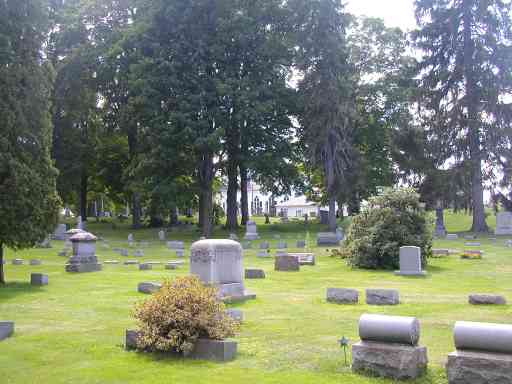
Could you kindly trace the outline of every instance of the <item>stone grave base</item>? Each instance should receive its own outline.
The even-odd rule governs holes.
[[[467,351],[456,351],[449,354],[446,366],[446,370],[449,384],[485,384],[512,383],[512,355],[492,353]]]
[[[421,272],[416,271],[412,272],[414,271],[408,272],[410,271],[402,271],[398,270],[394,272],[395,275],[400,276],[418,276],[423,277],[427,276],[427,272],[425,271],[419,271]]]
[[[14,332],[14,322],[6,321],[0,321],[0,341],[12,336]]]
[[[352,371],[357,372],[368,373],[373,375],[395,379],[413,379],[418,377],[424,373],[427,367],[428,360],[426,347],[418,346],[415,347],[401,344],[390,344],[362,341],[352,346]]]
[[[102,265],[99,263],[87,263],[75,264],[71,264],[67,263],[65,267],[66,272],[79,273],[94,272],[103,270],[102,269]]]
[[[178,357],[182,356],[193,359],[203,360],[218,361],[222,362],[227,361],[231,361],[235,359],[237,354],[237,342],[232,340],[220,340],[198,339],[192,351],[185,356],[180,353],[169,352],[169,354]],[[136,349],[137,341],[137,331],[131,330],[126,330],[125,341],[125,350],[131,350]]]

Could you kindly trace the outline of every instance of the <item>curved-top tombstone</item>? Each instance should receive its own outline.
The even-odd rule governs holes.
[[[241,244],[233,240],[221,239],[207,239],[198,241],[192,244],[191,248],[190,263],[190,273],[197,276],[205,284],[218,286],[220,297],[245,298],[246,296],[243,281],[243,270],[242,249]]]
[[[483,323],[458,321],[454,327],[454,341],[455,345],[458,350],[471,350],[500,353],[512,354],[512,325],[506,324]]]
[[[405,344],[414,346],[418,345],[420,334],[420,328],[419,321],[413,317],[391,316],[368,314],[363,314],[359,321],[359,334],[361,339],[365,341],[370,341]]]

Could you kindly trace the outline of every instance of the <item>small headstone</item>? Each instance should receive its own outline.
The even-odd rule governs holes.
[[[132,244],[134,241],[134,237],[132,233],[129,233],[127,239],[129,244]]]
[[[29,261],[29,265],[33,266],[37,266],[42,264],[41,260],[36,259],[32,259]]]
[[[138,292],[146,294],[151,294],[159,290],[162,286],[161,284],[153,282],[142,282],[138,284],[138,289],[137,287]]]
[[[469,295],[468,300],[469,304],[476,305],[506,305],[506,301],[505,297],[499,295],[479,294],[473,294]]]
[[[340,241],[338,238],[337,234],[332,232],[319,232],[317,235],[317,246],[339,246]]]
[[[275,259],[275,270],[278,271],[300,271],[300,269],[299,258],[295,256],[284,255],[282,256],[276,256]]]
[[[162,230],[161,229],[158,233],[158,237],[160,241],[165,241],[165,232]]]
[[[263,279],[265,278],[265,274],[264,270],[261,269],[247,268],[245,270],[245,278],[248,279]]]
[[[269,249],[270,247],[269,242],[264,241],[266,242],[261,242],[259,245],[259,249],[264,250]]]
[[[422,271],[421,252],[421,248],[414,246],[404,246],[399,248],[399,256],[400,270],[395,272],[395,274],[405,276],[422,276],[426,275],[426,271]]]
[[[171,261],[166,264],[165,269],[170,270],[178,269],[179,267],[179,266],[183,265],[183,261]]]
[[[225,310],[226,315],[227,315],[233,319],[234,321],[241,322],[243,321],[243,314],[242,310],[234,308],[230,308]]]
[[[296,248],[305,248],[306,244],[306,241],[304,240],[298,240],[296,243]]]
[[[255,240],[259,239],[259,237],[257,231],[256,223],[253,221],[248,221],[246,225],[246,233],[244,237],[245,240]]]
[[[152,269],[152,265],[147,263],[142,263],[140,264],[139,265],[139,270],[150,270]]]
[[[340,304],[353,304],[358,303],[359,294],[357,290],[352,289],[336,288],[327,288],[326,298],[327,302],[335,303]]]
[[[40,242],[36,244],[36,248],[43,248],[45,249],[52,248],[50,240],[50,237],[48,236]]]
[[[290,256],[293,256],[298,257],[300,266],[301,265],[308,266],[314,266],[315,264],[315,258],[314,254],[310,253],[289,253]]]
[[[0,341],[1,341],[10,337],[14,334],[14,329],[15,325],[14,322],[10,321],[0,321]]]
[[[32,273],[31,276],[31,285],[38,286],[48,285],[48,275],[43,274],[39,273]]]
[[[185,257],[184,256],[184,250],[182,249],[177,249],[175,250],[176,256],[176,257],[181,258]]]
[[[119,252],[120,255],[125,257],[129,256],[127,255],[129,254],[127,249],[120,249]]]
[[[144,255],[144,251],[142,249],[138,249],[134,251],[133,254],[134,257],[143,257]]]
[[[23,259],[19,259],[17,258],[12,260],[12,265],[23,265],[24,261]]]
[[[510,247],[512,247],[512,240],[508,239],[510,240],[506,240],[505,242],[505,246]]]
[[[479,242],[466,242],[464,245],[468,247],[480,247],[481,245],[481,243]]]
[[[465,235],[464,238],[466,240],[472,240],[476,239],[476,235],[472,234],[468,235]]]
[[[344,233],[342,228],[340,227],[339,226],[336,230],[336,238],[338,241],[342,241],[344,238]]]
[[[260,250],[262,251],[258,251],[257,256],[258,258],[262,258],[271,257],[270,253],[264,250]]]
[[[456,240],[458,239],[458,235],[456,234],[447,234],[446,237],[447,240]]]
[[[184,248],[184,242],[182,241],[168,241],[167,243],[167,247],[172,250],[183,250]]]
[[[387,289],[366,289],[366,303],[369,305],[399,305],[399,293],[397,290]]]
[[[499,212],[496,216],[496,225],[495,234],[498,235],[512,235],[512,212]]]
[[[287,243],[285,242],[281,242],[281,241],[277,243],[276,248],[277,249],[286,249],[287,247]]]
[[[137,349],[138,333],[138,331],[134,330],[126,330],[125,337],[125,349],[128,350],[133,350]]]

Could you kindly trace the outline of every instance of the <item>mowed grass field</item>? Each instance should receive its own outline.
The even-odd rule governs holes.
[[[277,241],[273,236],[279,233],[292,252],[296,240],[306,238],[308,245],[306,250],[316,253],[317,265],[313,267],[301,267],[301,272],[274,272],[273,258],[261,259],[256,257],[258,242],[253,242],[253,249],[244,251],[244,266],[263,268],[268,276],[263,280],[245,280],[247,289],[257,294],[257,299],[235,306],[243,310],[245,319],[237,336],[239,354],[235,361],[227,363],[194,361],[123,351],[124,330],[135,326],[131,315],[134,304],[147,297],[135,291],[140,281],[158,281],[188,274],[188,259],[182,268],[174,271],[164,269],[164,265],[154,266],[153,271],[139,271],[137,266],[104,266],[101,272],[86,274],[69,274],[64,271],[65,258],[57,256],[63,242],[53,241],[52,249],[33,249],[16,253],[7,250],[5,270],[8,286],[0,288],[0,320],[12,320],[17,323],[15,336],[0,343],[0,384],[119,383],[352,383],[390,383],[394,381],[352,374],[336,341],[344,335],[352,342],[358,342],[357,321],[362,313],[417,316],[421,324],[421,344],[428,347],[429,367],[427,375],[411,383],[447,384],[443,367],[447,354],[453,350],[452,328],[456,320],[512,323],[512,306],[478,307],[466,304],[469,293],[499,293],[512,302],[512,248],[504,247],[505,237],[500,237],[495,243],[488,239],[491,235],[480,238],[481,248],[485,253],[483,260],[462,260],[457,256],[431,259],[427,278],[396,276],[391,272],[352,270],[341,260],[330,257],[328,250],[315,247],[316,232],[322,227],[312,224],[265,225],[258,220],[260,235],[274,246]],[[127,247],[127,224],[113,231],[110,224],[89,222],[88,230],[104,237],[111,247],[107,249],[98,244],[97,253],[101,261],[135,259],[122,257],[112,251],[112,247]],[[176,259],[174,254],[158,241],[157,229],[132,231],[136,240],[150,241],[142,260],[163,262]],[[377,307],[364,304],[364,288],[392,288],[400,290],[401,305],[392,307]],[[325,294],[328,287],[354,288],[360,291],[360,305],[339,305],[326,303]],[[470,226],[470,218],[463,215],[447,215],[446,221],[449,232],[462,232]],[[190,244],[200,236],[195,230],[170,232],[167,237],[186,241],[186,258]],[[31,271],[49,274],[49,285],[39,288],[28,285]],[[464,239],[456,241],[435,241],[435,247],[464,250]],[[25,259],[25,266],[11,266],[10,260],[16,257]],[[29,266],[27,262],[32,258],[43,259],[43,266]],[[217,231],[214,237],[227,237],[227,232]],[[488,223],[494,226],[494,217],[489,217]]]

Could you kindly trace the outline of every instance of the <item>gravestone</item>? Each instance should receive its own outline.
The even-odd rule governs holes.
[[[259,245],[259,249],[263,250],[264,249],[269,249],[270,247],[269,242],[268,242],[264,241],[266,242],[261,242]]]
[[[167,247],[172,250],[183,250],[184,248],[184,242],[182,241],[168,241],[167,243]]]
[[[499,212],[496,216],[496,225],[495,234],[498,235],[512,235],[512,212]]]
[[[397,290],[387,289],[366,289],[366,303],[369,305],[399,305],[399,293]]]
[[[315,264],[315,258],[314,254],[310,253],[290,253],[287,255],[297,257],[299,260],[299,264],[302,266],[314,266]]]
[[[287,243],[285,242],[281,242],[281,241],[276,244],[276,249],[286,249],[287,247]]]
[[[255,298],[255,294],[250,294],[245,291],[243,280],[243,258],[241,245],[237,242],[230,240],[209,239],[195,242],[191,247],[190,264],[190,273],[197,276],[204,284],[217,286],[220,298],[232,301],[241,301]]]
[[[65,241],[67,238],[66,233],[67,229],[66,224],[58,224],[54,231],[53,235],[52,236],[54,240],[56,240]]]
[[[144,255],[144,251],[141,249],[136,249],[135,251],[134,249],[133,256],[136,257],[143,257]]]
[[[244,237],[245,240],[255,240],[259,239],[259,237],[257,233],[257,229],[256,224],[254,221],[248,221],[246,225],[246,233]]]
[[[327,225],[329,221],[329,212],[324,210],[320,210],[320,224]]]
[[[428,361],[426,348],[418,345],[420,332],[419,322],[416,318],[408,317],[373,315],[363,314],[359,321],[359,334],[361,341],[352,346],[352,368],[353,372],[369,373],[376,376],[385,377],[397,380],[414,379],[422,375],[426,370]]]
[[[10,321],[0,321],[0,341],[1,341],[10,337],[14,334],[14,329],[15,325],[14,322]]]
[[[271,257],[270,253],[269,252],[265,250],[260,250],[262,251],[258,251],[257,256],[258,258],[262,258]]]
[[[469,304],[476,305],[506,305],[506,301],[505,297],[499,295],[479,294],[473,294],[469,295],[468,300]]]
[[[95,249],[97,238],[89,232],[81,232],[72,236],[70,239],[73,245],[73,252],[65,267],[66,272],[71,272],[78,273],[100,271],[101,269],[101,264],[99,264],[95,253]]]
[[[447,234],[446,237],[447,240],[457,240],[458,238],[458,234]]]
[[[37,266],[42,264],[41,260],[36,259],[32,259],[29,261],[29,265],[33,266]]]
[[[445,237],[446,235],[446,229],[444,223],[443,207],[437,207],[435,211],[436,213],[435,227],[434,232],[434,236],[441,238]]]
[[[173,270],[177,269],[182,265],[185,263],[182,261],[170,261],[166,263],[165,268],[165,269],[169,270]]]
[[[396,275],[409,276],[425,276],[426,272],[422,271],[421,254],[421,248],[414,246],[404,246],[399,248],[399,256],[400,270],[395,272]]]
[[[344,238],[344,233],[342,228],[340,227],[339,226],[336,230],[336,238],[338,241],[342,241]]]
[[[233,319],[234,321],[241,322],[243,321],[243,314],[242,310],[234,308],[230,308],[225,310],[226,315],[227,315]]]
[[[139,261],[135,260],[128,260],[123,263],[125,265],[138,265],[139,263]]]
[[[357,290],[352,289],[336,288],[327,288],[326,297],[327,302],[335,303],[340,304],[354,304],[358,303],[359,294]]]
[[[132,233],[129,233],[127,238],[128,242],[130,245],[130,246],[132,245],[134,241],[134,237]]]
[[[48,285],[48,275],[43,274],[39,273],[32,273],[31,276],[31,285],[35,286],[39,286]]]
[[[229,235],[229,239],[234,241],[238,241],[239,239],[237,235],[233,233],[232,233]]]
[[[319,232],[317,235],[317,246],[339,246],[340,241],[337,234],[333,232]]]
[[[468,247],[480,247],[481,245],[481,243],[479,242],[466,242],[464,245]]]
[[[120,249],[119,252],[120,255],[126,257],[130,254],[129,253],[127,249]]]
[[[305,248],[306,244],[306,241],[304,240],[298,240],[296,243],[296,248]]]
[[[265,278],[265,274],[264,270],[260,269],[251,268],[247,268],[246,270],[245,268],[245,278],[248,279],[263,279]]]
[[[295,256],[284,255],[282,256],[276,256],[275,259],[275,271],[300,271],[300,269],[299,258]]]
[[[288,252],[286,251],[280,250],[282,251],[277,250],[279,251],[276,251],[276,256],[287,256],[288,254]]]
[[[162,230],[161,229],[158,233],[158,237],[160,241],[165,241],[165,232]]]
[[[143,271],[148,270],[152,270],[152,265],[148,263],[143,263],[139,264],[139,270]]]
[[[151,294],[159,290],[162,286],[160,283],[152,282],[141,282],[140,284],[139,282],[137,289],[139,293],[150,294]]]
[[[176,257],[181,258],[185,257],[184,256],[184,250],[182,249],[176,249],[175,251]]]
[[[449,256],[450,252],[449,249],[432,249],[432,256],[434,257]]]
[[[510,247],[512,247],[512,240],[509,239],[505,241],[505,246]]]
[[[17,259],[13,259],[11,263],[13,264],[11,265],[22,265],[24,264],[24,260],[23,259],[15,258]]]
[[[449,354],[446,366],[446,370],[449,384],[481,384],[512,383],[512,326],[507,324],[478,323],[470,322],[456,322],[454,329],[454,343],[457,350]]]
[[[246,241],[242,243],[242,247],[244,250],[251,249],[252,247],[252,245],[250,241]]]
[[[43,248],[45,249],[52,248],[50,240],[50,236],[45,237],[42,241],[37,243],[36,246],[36,248]]]

